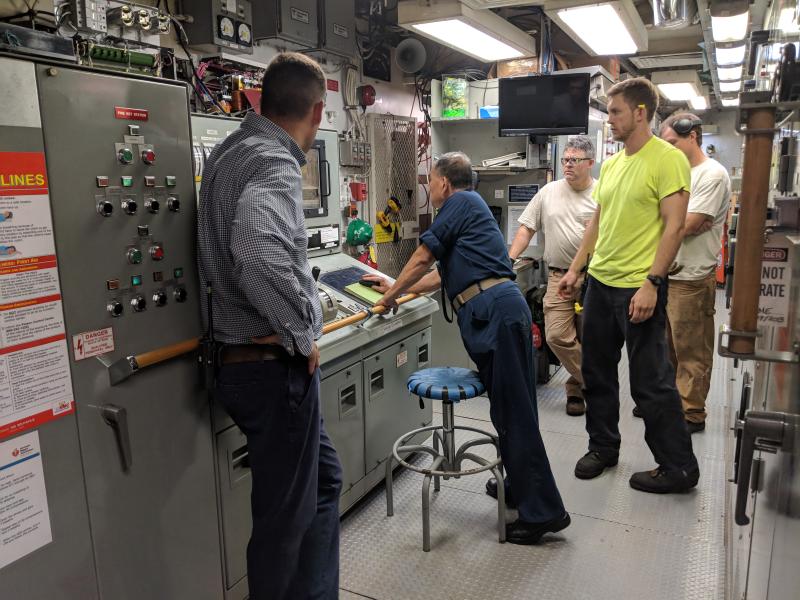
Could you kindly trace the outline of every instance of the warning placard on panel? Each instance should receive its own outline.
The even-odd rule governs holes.
[[[42,463],[38,432],[34,431],[7,441],[0,444],[0,569],[42,547],[52,541],[52,536]]]
[[[109,327],[103,329],[80,333],[72,336],[73,350],[74,359],[77,361],[96,356],[108,353],[113,352],[115,347],[114,344],[113,329]]]
[[[0,152],[0,426],[0,439],[16,434],[73,411],[74,406],[55,248],[44,154],[39,152]]]
[[[788,322],[790,283],[791,277],[791,267],[789,263],[789,247],[788,242],[776,239],[763,249],[759,305],[759,324],[774,327],[785,327]]]

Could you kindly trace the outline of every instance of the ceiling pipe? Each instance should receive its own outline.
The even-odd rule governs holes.
[[[653,24],[655,28],[662,29],[682,29],[688,27],[691,23],[694,16],[692,3],[688,0],[652,0],[654,17]]]

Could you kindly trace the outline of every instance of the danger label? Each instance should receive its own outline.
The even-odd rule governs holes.
[[[105,329],[91,331],[73,335],[73,352],[75,361],[79,361],[88,358],[108,353],[113,352],[115,348],[112,328],[103,328]]]
[[[779,239],[771,242],[776,245],[763,248],[760,289],[759,308],[759,323],[766,326],[777,327],[784,327],[788,324],[790,287],[791,281],[791,266],[789,262],[789,248],[783,245],[783,241]]]

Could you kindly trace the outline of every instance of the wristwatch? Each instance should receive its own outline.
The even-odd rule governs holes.
[[[654,286],[658,288],[659,287],[665,282],[664,278],[656,275],[648,274],[647,278]]]

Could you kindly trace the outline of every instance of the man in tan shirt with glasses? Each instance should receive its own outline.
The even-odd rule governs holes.
[[[581,243],[586,226],[597,208],[591,194],[595,181],[590,173],[596,159],[592,141],[586,136],[574,136],[565,145],[561,161],[565,178],[547,184],[533,198],[519,220],[521,226],[514,239],[509,254],[514,261],[527,249],[534,234],[538,231],[544,236],[544,259],[549,269],[547,291],[544,298],[545,338],[548,344],[570,375],[566,383],[566,411],[569,416],[584,415],[585,407],[582,390],[581,349],[578,319],[574,306],[576,298],[565,300],[558,296],[559,282],[569,267]]]

